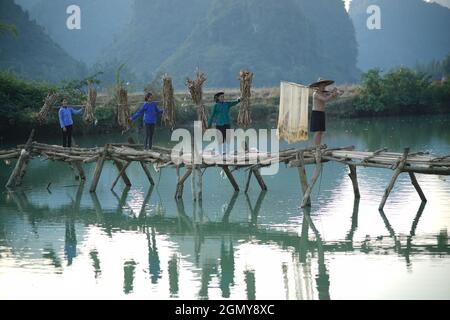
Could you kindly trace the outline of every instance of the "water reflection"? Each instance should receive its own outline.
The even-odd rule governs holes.
[[[169,261],[168,266],[169,281],[169,285],[170,297],[174,298],[178,297],[179,287],[179,261],[178,257],[175,253]]]
[[[136,265],[136,264],[133,260],[129,260],[124,263],[123,272],[124,270],[124,280],[123,291],[126,295],[133,292],[134,285],[133,287],[135,273]]]
[[[74,261],[84,254],[76,247],[85,248],[95,279],[99,284],[112,265],[100,262],[100,257],[110,259],[102,250],[101,239],[104,235],[113,241],[115,236],[126,231],[127,236],[134,235],[138,244],[145,239],[146,262],[132,252],[143,252],[129,248],[130,255],[124,257],[120,264],[123,269],[123,294],[137,293],[138,284],[141,279],[139,264],[147,264],[146,275],[153,288],[158,291],[165,289],[169,297],[176,298],[181,297],[187,281],[190,288],[195,288],[195,298],[201,299],[222,298],[234,298],[237,291],[245,294],[239,298],[256,299],[264,292],[256,290],[256,281],[267,292],[271,292],[267,284],[274,280],[262,275],[267,262],[278,264],[279,279],[283,289],[283,297],[287,299],[315,299],[327,300],[332,298],[329,256],[341,252],[358,252],[370,254],[382,246],[384,254],[394,253],[405,257],[407,268],[412,268],[411,256],[418,253],[436,254],[441,256],[449,254],[447,229],[443,229],[432,243],[415,242],[417,229],[426,204],[421,205],[411,223],[410,231],[406,238],[406,245],[402,243],[402,237],[397,234],[387,215],[381,210],[379,214],[394,246],[387,244],[381,235],[377,237],[368,236],[361,241],[353,240],[358,230],[360,200],[356,199],[351,210],[351,221],[349,230],[343,234],[341,240],[326,241],[319,230],[317,222],[318,217],[308,207],[299,213],[298,233],[259,225],[260,211],[267,193],[261,191],[253,205],[248,195],[233,193],[224,208],[222,216],[215,220],[207,219],[202,202],[193,202],[188,213],[183,199],[176,201],[176,215],[160,215],[151,203],[155,188],[151,187],[144,193],[131,192],[127,187],[120,196],[114,195],[117,206],[112,210],[103,209],[100,201],[95,193],[90,193],[92,207],[80,206],[84,188],[81,184],[71,202],[54,209],[34,204],[21,192],[11,192],[8,196],[29,224],[33,233],[39,237],[45,232],[39,228],[50,222],[64,226],[64,254],[68,266],[75,267]],[[50,262],[56,274],[62,275],[66,272],[57,247],[44,242],[36,242],[37,246],[42,244],[42,257]],[[271,247],[272,252],[278,252],[285,257],[278,261],[266,261],[272,257],[262,257],[254,261],[245,254],[259,248]],[[249,213],[246,222],[236,222],[231,218],[242,209],[235,205],[241,195]],[[88,233],[94,227],[100,227],[102,232],[93,238],[79,233]],[[127,200],[129,204],[140,202],[135,214],[127,209]],[[278,273],[271,269],[274,276]]]

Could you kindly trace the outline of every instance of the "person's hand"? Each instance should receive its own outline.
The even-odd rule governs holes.
[[[66,127],[63,127],[63,131],[66,132],[67,132],[67,131]]]

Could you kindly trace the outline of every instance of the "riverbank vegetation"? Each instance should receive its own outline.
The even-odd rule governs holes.
[[[339,99],[329,104],[327,111],[329,116],[345,118],[383,116],[435,114],[450,113],[450,55],[438,65],[440,70],[436,70],[436,63],[432,69],[435,74],[442,74],[441,80],[423,71],[402,67],[396,68],[384,74],[379,70],[370,70],[362,75],[360,85],[340,86],[346,93]],[[49,91],[56,91],[68,98],[69,103],[75,105],[84,104],[87,92],[87,79],[62,82],[57,85],[44,82],[23,80],[10,73],[0,71],[0,136],[6,137],[21,131],[25,136],[33,127],[44,133],[59,133],[57,129],[57,105],[52,108],[48,123],[40,127],[37,122],[36,116],[43,104],[44,99]],[[98,96],[95,116],[97,120],[95,126],[84,124],[81,118],[75,120],[76,129],[84,133],[102,133],[116,130],[116,112],[117,104],[113,88],[105,88]],[[275,122],[278,110],[279,88],[260,88],[253,90],[251,107],[252,119],[257,122]],[[176,126],[188,126],[196,117],[196,111],[188,92],[184,90],[175,92],[176,118]],[[145,89],[152,91],[157,101],[161,104],[162,81],[155,79]],[[129,103],[133,113],[143,101],[143,93],[129,93]],[[214,88],[204,91],[204,100],[209,109],[213,103]],[[225,90],[227,99],[231,100],[239,97],[239,88]],[[239,108],[233,108],[231,114],[233,119],[237,119]],[[88,78],[95,81],[98,74]]]

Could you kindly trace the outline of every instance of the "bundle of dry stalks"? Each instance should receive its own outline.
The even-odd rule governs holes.
[[[127,90],[119,86],[116,90],[117,100],[118,102],[117,117],[119,127],[125,132],[129,130],[130,128],[130,116],[131,114],[129,104],[128,106]]]
[[[94,122],[95,118],[95,112],[96,102],[97,92],[94,87],[92,82],[88,80],[88,91],[86,104],[84,113],[83,118],[85,122],[86,123],[91,124]]]
[[[163,104],[164,112],[162,118],[163,124],[173,129],[175,125],[175,107],[174,92],[171,77],[166,75],[163,79]]]
[[[193,101],[197,108],[198,121],[202,121],[202,128],[204,132],[207,128],[207,119],[208,117],[206,109],[202,101],[202,87],[207,78],[205,74],[197,70],[197,78],[194,80],[187,78],[186,85],[189,91]]]
[[[49,114],[49,112],[51,108],[57,101],[59,96],[57,93],[53,92],[49,92],[46,97],[44,101],[44,104],[41,109],[37,116],[38,123],[42,125],[48,122]]]
[[[239,77],[240,83],[241,105],[238,117],[237,122],[239,126],[245,128],[249,127],[251,123],[250,110],[251,87],[253,75],[253,73],[249,71],[245,70],[241,70]]]

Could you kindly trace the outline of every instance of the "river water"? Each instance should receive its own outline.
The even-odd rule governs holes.
[[[306,211],[300,210],[301,196],[297,169],[282,167],[277,175],[264,177],[269,190],[263,194],[254,180],[248,194],[235,192],[218,168],[208,169],[203,177],[203,200],[201,205],[192,201],[190,182],[186,183],[183,201],[175,202],[174,197],[176,176],[175,169],[151,170],[157,185],[151,189],[140,167],[134,164],[126,170],[134,186],[127,189],[120,180],[113,193],[109,189],[118,171],[107,162],[95,195],[89,193],[90,177],[84,186],[79,184],[69,166],[37,159],[31,162],[21,190],[9,194],[3,187],[0,194],[0,299],[335,299],[450,299],[450,261],[448,239],[450,219],[450,178],[445,176],[416,175],[428,201],[424,206],[406,174],[401,174],[382,213],[378,211],[378,206],[393,171],[369,168],[358,170],[361,199],[355,202],[347,167],[337,163],[326,163],[312,196],[312,208]],[[354,145],[358,150],[375,150],[385,146],[391,151],[402,152],[404,147],[411,147],[411,152],[424,151],[444,155],[450,154],[450,120],[448,116],[437,117],[330,120],[324,142],[330,147]],[[94,137],[78,136],[75,132],[76,143],[86,147],[126,139],[117,134]],[[4,186],[13,166],[2,163],[0,167],[0,185]],[[169,145],[169,131],[161,129],[156,132],[156,144]],[[246,172],[235,172],[242,190],[245,184]],[[87,177],[92,176],[95,164],[85,166]],[[60,139],[42,139],[38,138],[39,142],[58,143]],[[304,147],[308,143],[297,143],[294,147]],[[313,170],[311,166],[307,171],[310,178]],[[282,142],[281,148],[292,147]]]

